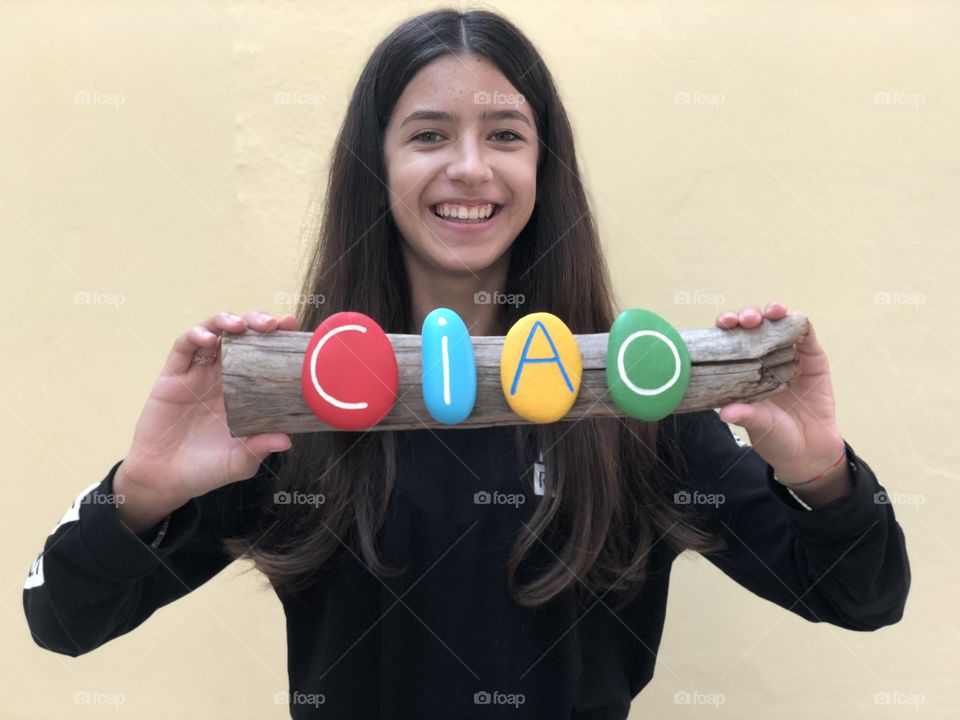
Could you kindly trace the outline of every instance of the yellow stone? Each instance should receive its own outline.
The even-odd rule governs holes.
[[[554,315],[546,312],[538,312],[524,316],[512,326],[505,337],[500,362],[501,385],[508,404],[516,414],[534,423],[550,423],[561,419],[572,407],[578,395],[582,376],[582,357],[574,336],[564,322]]]

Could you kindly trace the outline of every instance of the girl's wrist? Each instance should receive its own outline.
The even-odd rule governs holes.
[[[187,502],[159,496],[131,478],[124,472],[125,460],[118,467],[113,479],[113,492],[117,514],[122,523],[134,533],[139,534],[149,531],[160,523],[175,510]]]
[[[824,468],[817,472],[813,469],[797,472],[780,473],[774,468],[773,476],[775,481],[792,489],[807,488],[814,488],[835,477],[839,476],[845,468],[845,463],[847,459],[846,446],[841,438],[841,445],[838,456],[834,455],[835,459],[825,468],[822,463],[817,467]]]

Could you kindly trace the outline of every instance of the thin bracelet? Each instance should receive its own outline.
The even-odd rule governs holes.
[[[169,526],[171,515],[169,514],[164,518],[156,536],[150,544],[150,547],[155,549],[158,548],[166,534]]]
[[[841,456],[829,468],[813,478],[799,483],[785,483],[779,480],[775,470],[773,476],[775,481],[789,488],[795,488],[804,486],[821,479],[841,464],[847,458],[846,446],[844,446]]]

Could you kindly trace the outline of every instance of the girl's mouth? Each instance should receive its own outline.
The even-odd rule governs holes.
[[[447,226],[463,228],[471,226],[480,226],[488,224],[497,217],[503,206],[498,204],[481,208],[476,212],[468,212],[466,218],[459,216],[465,213],[458,214],[447,208],[448,215],[444,216],[442,212],[443,205],[435,205],[430,207],[431,212],[439,222]],[[488,210],[491,211],[489,215],[485,217],[481,216]]]

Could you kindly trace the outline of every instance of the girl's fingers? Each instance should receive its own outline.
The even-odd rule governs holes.
[[[774,301],[767,305],[764,312],[765,317],[772,319],[781,319],[787,315],[787,308],[785,304]]]
[[[754,328],[760,325],[763,319],[763,316],[758,306],[744,306],[739,313],[739,322],[742,327],[747,328]]]
[[[294,331],[298,329],[298,320],[294,314],[288,314],[280,318],[261,311],[252,311],[241,317],[227,310],[214,315],[177,338],[164,366],[164,371],[170,373],[185,373],[193,366],[193,354],[213,355],[220,342],[219,337],[225,332],[237,334],[243,332],[248,327],[264,334],[278,329]]]
[[[759,307],[754,305],[743,307],[740,312],[728,311],[721,313],[717,316],[716,325],[721,328],[728,329],[740,326],[747,328],[758,327],[764,319],[777,320],[785,317],[788,313],[786,305],[776,300],[767,304],[762,314]]]
[[[296,331],[299,327],[299,323],[297,317],[293,314],[288,314],[280,319],[279,329],[291,331]]]
[[[278,319],[267,313],[259,311],[251,311],[243,318],[247,325],[258,332],[265,333],[277,329]]]
[[[718,315],[716,322],[717,326],[724,329],[730,329],[737,326],[739,323],[739,318],[735,312],[726,311]]]
[[[246,325],[242,318],[232,313],[225,311],[216,314],[204,322],[177,337],[163,367],[163,372],[170,374],[179,374],[186,373],[193,364],[193,355],[202,350],[201,354],[212,355],[209,349],[217,346],[220,334],[224,331],[238,333],[243,331]]]
[[[201,348],[213,348],[217,346],[219,337],[217,333],[212,332],[202,325],[198,325],[190,329],[187,334],[188,339],[195,345]]]
[[[234,456],[231,460],[231,466],[240,466],[247,455],[253,454],[262,462],[270,453],[287,451],[291,446],[291,440],[288,434],[282,433],[264,433],[242,438],[242,442],[234,446],[230,451]]]

